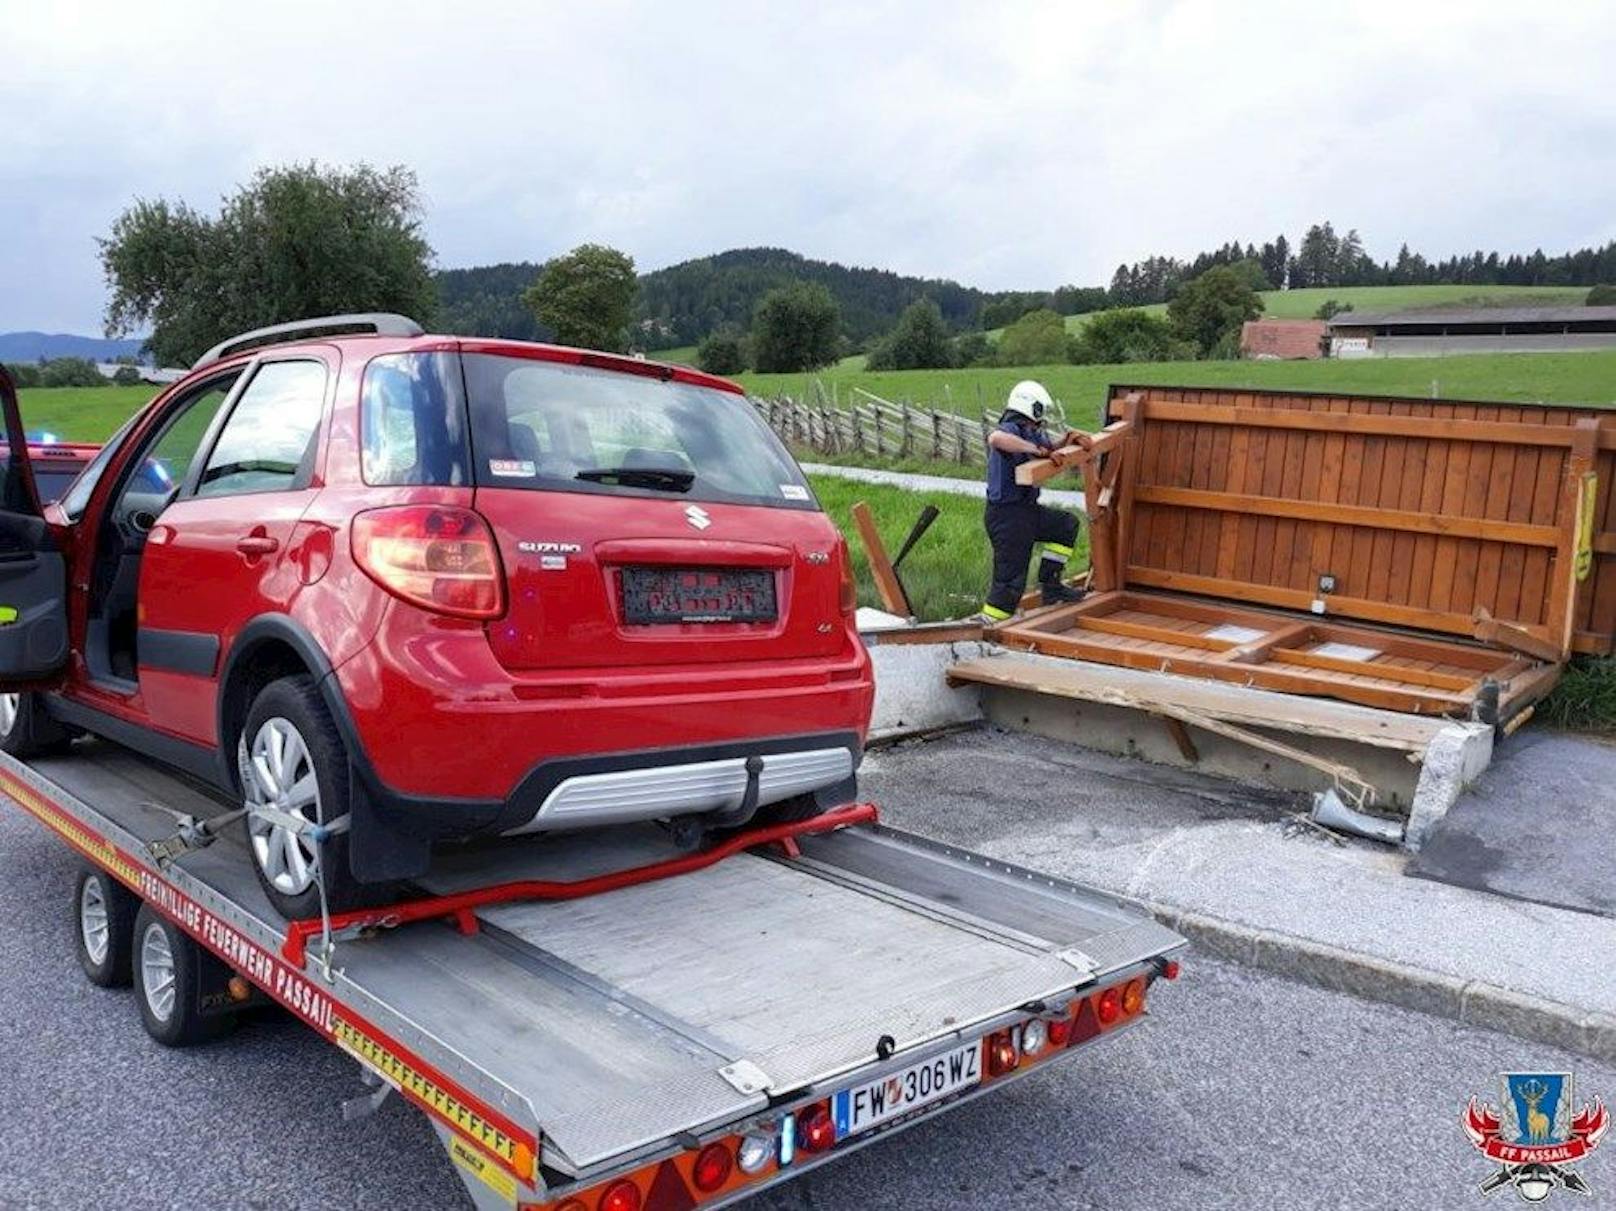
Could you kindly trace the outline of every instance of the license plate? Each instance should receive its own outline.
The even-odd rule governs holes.
[[[833,1113],[838,1139],[859,1133],[891,1119],[907,1114],[958,1091],[977,1085],[981,1079],[981,1042],[977,1041],[872,1082],[840,1091],[833,1097]]]
[[[625,622],[632,624],[742,622],[773,621],[777,615],[774,573],[769,571],[746,569],[630,567],[621,570],[621,588]]]

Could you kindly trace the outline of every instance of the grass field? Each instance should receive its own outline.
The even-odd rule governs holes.
[[[888,552],[895,555],[925,504],[936,504],[941,515],[902,564],[901,576],[918,618],[928,621],[962,617],[979,611],[989,581],[990,552],[982,520],[982,504],[976,499],[945,493],[925,493],[825,476],[809,476],[821,504],[848,538],[853,557],[861,605],[880,607],[864,551],[850,517],[851,506],[860,500],[869,504]],[[1077,562],[1070,570],[1076,572],[1087,565],[1087,529],[1080,536]]]
[[[23,389],[19,393],[23,423],[28,430],[46,430],[67,441],[99,442],[110,436],[127,417],[155,395],[157,389],[143,385],[137,387],[47,388]]]
[[[1070,422],[1081,428],[1092,425],[1110,383],[1266,388],[1525,402],[1561,402],[1616,405],[1616,351],[1593,352],[1471,355],[1422,359],[1387,358],[1301,362],[1200,361],[1196,362],[877,372],[831,369],[815,375],[745,375],[742,381],[755,393],[805,395],[814,376],[843,396],[857,385],[884,397],[976,415],[983,408],[996,409],[1014,383],[1027,377],[1041,380],[1064,405]]]

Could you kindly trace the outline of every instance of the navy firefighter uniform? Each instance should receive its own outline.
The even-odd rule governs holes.
[[[1044,456],[1061,444],[1045,430],[1054,403],[1042,384],[1029,380],[1017,384],[1011,391],[999,424],[988,438],[987,494],[984,521],[993,553],[992,581],[982,612],[987,621],[1001,622],[1015,614],[1025,588],[1030,560],[1035,545],[1043,544],[1038,577],[1043,605],[1081,600],[1083,593],[1062,583],[1061,575],[1074,550],[1080,522],[1074,514],[1039,503],[1040,487],[1016,483],[1016,468],[1031,459]]]

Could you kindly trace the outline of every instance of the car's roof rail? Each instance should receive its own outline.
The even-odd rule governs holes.
[[[424,330],[417,322],[404,316],[391,313],[356,313],[313,318],[259,328],[230,338],[213,347],[194,363],[192,369],[198,369],[233,355],[253,349],[319,336],[348,335],[370,335],[400,337],[414,337],[423,335]]]

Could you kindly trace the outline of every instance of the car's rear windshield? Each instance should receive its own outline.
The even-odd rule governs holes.
[[[367,367],[361,417],[366,482],[374,484],[475,484],[488,487],[611,494],[807,508],[818,507],[798,467],[747,399],[731,392],[652,376],[503,355],[423,353],[382,356]],[[469,418],[469,444],[462,429],[461,412]]]

